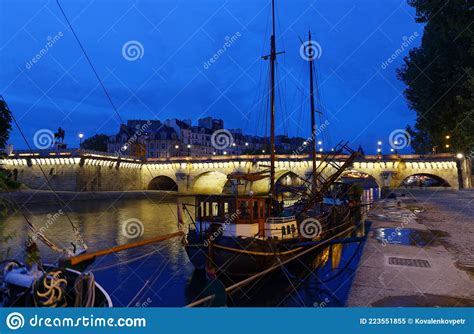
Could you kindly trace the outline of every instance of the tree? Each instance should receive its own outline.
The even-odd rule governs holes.
[[[416,21],[425,24],[423,37],[420,47],[412,49],[404,60],[404,64],[397,72],[398,76],[407,86],[405,94],[410,108],[417,113],[415,127],[406,129],[412,135],[412,147],[419,153],[425,153],[435,147],[441,152],[451,151],[468,152],[474,148],[474,116],[473,112],[474,84],[473,78],[474,38],[472,31],[472,24],[474,17],[473,6],[466,0],[408,0],[408,4],[416,9]]]
[[[97,134],[85,140],[84,141],[81,145],[82,149],[98,151],[104,152],[108,152],[107,151],[108,136],[104,134]]]
[[[12,116],[10,111],[7,106],[5,101],[2,99],[0,99],[0,148],[4,148],[7,143],[9,138],[9,134],[12,129],[11,123],[12,121]]]

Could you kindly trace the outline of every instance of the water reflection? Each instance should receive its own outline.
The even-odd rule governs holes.
[[[439,244],[437,239],[444,235],[435,235],[430,231],[426,231],[414,229],[406,228],[378,228],[373,230],[373,237],[383,244],[388,244],[411,245],[420,247],[429,246],[435,246]]]
[[[104,286],[110,294],[115,306],[183,306],[201,296],[206,279],[203,273],[195,271],[186,254],[179,238],[124,251],[99,258],[88,268],[96,275],[96,280]],[[264,277],[230,296],[230,305],[243,306],[311,306],[316,305],[339,306],[344,305],[361,250],[357,243],[332,245],[313,255],[309,260],[311,270],[306,270],[301,273],[290,265],[283,270]],[[91,252],[96,250],[171,233],[177,231],[176,214],[176,199],[170,198],[166,202],[146,199],[111,201],[89,201],[72,203],[68,211],[71,218],[83,234]],[[6,219],[0,226],[1,236],[11,235],[11,239],[0,244],[0,259],[9,258],[23,259],[23,246],[28,230],[22,215],[14,215]],[[73,231],[66,218],[64,214],[49,226],[45,234],[53,241],[65,246],[74,239]],[[50,215],[58,211],[55,206],[28,207],[28,216],[38,228],[44,225]],[[132,218],[140,220],[144,227],[143,235],[137,239],[129,240],[122,232],[122,222]],[[58,261],[59,255],[53,252],[42,244],[38,243],[43,261],[52,263]],[[181,200],[187,203],[193,203],[194,199],[189,196]],[[225,284],[235,283],[229,281]]]
[[[345,305],[356,269],[360,259],[365,242],[355,242],[351,243],[340,243],[329,246],[313,255],[313,263],[302,260],[306,264],[298,263],[287,266],[282,270],[264,277],[256,283],[232,293],[230,297],[234,306],[251,306],[256,307],[270,306],[293,307],[340,307]],[[308,267],[307,263],[311,263]]]

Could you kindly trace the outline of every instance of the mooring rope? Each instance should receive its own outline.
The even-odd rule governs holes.
[[[82,274],[77,277],[74,283],[74,290],[76,294],[75,302],[73,307],[93,307],[95,303],[95,279],[93,274],[89,272],[89,273]]]

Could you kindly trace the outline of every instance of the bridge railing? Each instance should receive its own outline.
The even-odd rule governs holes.
[[[9,158],[40,158],[71,157],[91,157],[98,158],[115,159],[119,159],[140,162],[143,160],[132,156],[124,155],[119,156],[116,154],[106,152],[90,150],[78,149],[63,149],[59,150],[55,149],[45,149],[43,150],[14,150],[11,154],[7,154],[5,150],[0,150],[0,156],[6,156]]]
[[[133,156],[125,155],[118,155],[114,153],[90,150],[78,149],[48,149],[44,150],[14,150],[7,158],[41,157],[41,158],[64,157],[89,157],[111,159],[118,159],[140,161],[148,163],[191,162],[196,161],[200,162],[241,161],[256,161],[269,160],[271,155],[232,155],[210,156],[201,156],[154,158],[141,159]],[[414,160],[426,160],[430,161],[437,160],[457,160],[456,155],[452,153],[441,153],[439,154],[428,154],[424,155],[416,154],[409,154],[401,155],[397,154],[381,155],[366,155],[356,158],[356,161],[384,161],[403,160],[407,161]],[[311,158],[309,154],[276,154],[276,160],[291,160],[295,161],[310,160]],[[345,160],[350,156],[341,154],[335,156],[335,160]],[[0,156],[6,156],[5,150],[0,150]],[[317,160],[323,159],[323,154],[317,154]]]

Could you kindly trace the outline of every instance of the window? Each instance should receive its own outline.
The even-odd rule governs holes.
[[[239,205],[240,213],[240,214],[242,218],[247,219],[249,218],[249,212],[248,203],[245,201],[241,201]]]
[[[254,219],[258,219],[259,218],[258,213],[258,201],[254,201],[253,204],[253,217]]]
[[[212,205],[212,216],[217,217],[219,214],[219,203],[217,202],[213,202]]]
[[[204,202],[200,202],[200,211],[199,209],[201,217],[205,216],[205,204]]]
[[[205,203],[205,214],[203,214],[207,217],[211,216],[210,215],[210,204],[212,203],[206,202]]]

